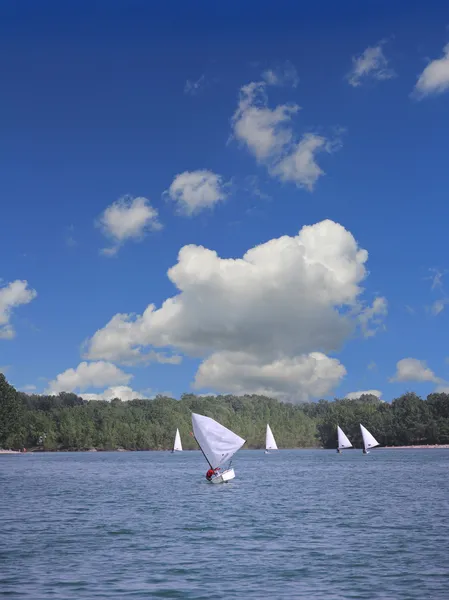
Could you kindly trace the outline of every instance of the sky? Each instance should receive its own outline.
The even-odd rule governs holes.
[[[399,1],[316,3],[249,1],[244,3],[111,1],[3,1],[0,7],[1,114],[0,369],[17,389],[34,393],[76,392],[86,398],[125,399],[163,394],[258,393],[293,402],[357,395],[369,390],[388,402],[410,389],[422,395],[449,389],[449,263],[446,234],[449,220],[449,7],[434,1],[416,7]]]

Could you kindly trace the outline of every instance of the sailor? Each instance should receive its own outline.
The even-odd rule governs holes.
[[[215,470],[211,468],[207,471],[206,476],[206,478],[210,481],[212,477],[215,473]]]

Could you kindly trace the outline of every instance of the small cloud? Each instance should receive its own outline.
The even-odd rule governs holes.
[[[85,400],[103,400],[110,401],[114,399],[114,398],[118,398],[123,401],[129,401],[139,399],[150,399],[148,396],[140,392],[134,391],[131,387],[122,385],[123,386],[115,386],[107,388],[103,392],[99,393],[84,393],[80,396]]]
[[[388,67],[388,61],[384,54],[382,46],[386,43],[384,39],[375,46],[366,48],[361,55],[352,58],[353,66],[351,70],[347,75],[346,78],[351,86],[358,87],[367,79],[382,80],[390,79],[396,76],[394,70]]]
[[[22,387],[21,390],[26,393],[35,391],[38,388],[34,385],[30,384]]]
[[[373,361],[372,361],[368,364],[367,369],[370,370],[377,370],[377,364]]]
[[[448,272],[445,270],[441,270],[438,268],[430,268],[429,271],[432,274],[424,279],[431,281],[431,291],[439,291],[442,297],[434,301],[430,307],[426,307],[426,309],[432,316],[436,316],[440,314],[445,308],[446,304],[449,302],[449,298],[446,296],[443,284],[443,276]]]
[[[425,361],[412,358],[404,358],[397,362],[396,367],[396,372],[394,376],[390,378],[390,382],[402,382],[406,381],[423,382],[429,382],[440,383],[442,382],[441,378],[437,377],[433,371],[428,367]]]
[[[443,50],[443,55],[439,58],[432,61],[428,64],[419,77],[415,86],[411,94],[411,97],[419,100],[427,96],[441,94],[449,89],[449,44],[446,44]]]
[[[281,86],[289,84],[293,87],[297,87],[299,80],[298,76],[297,71],[293,64],[288,61],[286,61],[282,67],[277,67],[273,69],[268,69],[262,73],[262,77],[268,85],[277,86]]]
[[[186,216],[192,216],[206,209],[211,209],[218,203],[225,200],[227,196],[226,190],[227,184],[223,184],[223,179],[220,175],[204,169],[195,171],[186,171],[176,175],[168,190],[164,192],[176,203],[180,213]]]
[[[119,246],[114,246],[110,247],[107,247],[101,248],[99,252],[103,255],[105,256],[112,257],[117,255],[119,248]]]
[[[90,362],[81,362],[75,369],[71,368],[57,375],[55,379],[49,382],[48,386],[45,393],[51,395],[56,395],[62,392],[69,392],[82,391],[90,387],[99,388],[108,385],[127,385],[133,376],[126,373],[112,363],[106,361]]]
[[[111,238],[115,244],[111,247],[101,249],[100,253],[106,256],[112,256],[116,255],[119,249],[126,241],[131,240],[138,241],[144,238],[147,232],[160,230],[162,226],[158,219],[158,211],[150,205],[149,200],[143,197],[137,197],[125,196],[108,206],[96,222],[96,226],[100,228],[105,236]]]
[[[445,270],[443,271],[438,268],[432,267],[433,268],[429,268],[430,276],[425,278],[426,280],[430,280],[432,282],[431,286],[431,290],[440,289],[442,289],[443,285],[443,276],[448,272]]]
[[[205,80],[205,76],[203,73],[197,81],[187,80],[184,86],[184,94],[194,96],[201,92],[204,88],[206,84]]]
[[[410,315],[414,315],[416,312],[414,308],[408,305],[405,305],[405,309]]]
[[[345,395],[345,398],[355,400],[355,399],[359,399],[362,395],[371,395],[375,396],[381,400],[382,392],[378,390],[373,389],[375,390],[367,390],[361,391],[351,392]]]
[[[359,315],[359,323],[363,336],[367,338],[375,335],[380,328],[386,329],[383,322],[388,313],[388,304],[385,297],[376,297],[371,305],[364,309]]]
[[[5,375],[11,369],[11,365],[0,365],[0,373],[3,373]]]
[[[27,280],[16,280],[6,285],[0,285],[0,339],[13,339],[15,336],[15,331],[11,323],[12,312],[19,306],[27,304],[37,297],[37,292],[33,289],[29,288]]]
[[[231,120],[232,128],[232,135],[230,139],[235,139],[246,147],[259,163],[265,165],[270,175],[286,182],[293,182],[298,187],[312,192],[317,181],[325,173],[316,160],[319,154],[336,152],[341,146],[341,139],[331,140],[311,132],[305,133],[299,138],[294,135],[292,120],[301,108],[297,105],[290,103],[277,106],[273,109],[269,108],[266,93],[267,85],[266,81],[250,82],[241,88],[238,106]]]
[[[449,299],[439,299],[441,300],[437,300],[431,305],[430,309],[430,313],[434,316],[436,316],[440,314],[444,309],[446,305],[449,301]]]

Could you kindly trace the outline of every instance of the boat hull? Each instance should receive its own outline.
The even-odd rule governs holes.
[[[235,478],[235,473],[233,468],[230,468],[211,478],[210,482],[214,484],[225,483]]]

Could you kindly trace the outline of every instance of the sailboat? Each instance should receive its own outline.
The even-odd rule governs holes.
[[[269,450],[277,450],[278,448],[273,434],[269,425],[270,424],[267,424],[266,433],[266,447],[265,454],[269,454]]]
[[[337,426],[338,442],[337,453],[341,454],[341,450],[344,449],[352,447],[352,443],[351,443],[346,435],[338,425]]]
[[[182,447],[181,440],[180,436],[179,429],[177,429],[176,432],[173,449],[172,452],[173,453],[177,451],[182,451]]]
[[[211,483],[225,483],[235,478],[235,474],[234,469],[229,466],[226,470],[221,470],[222,466],[231,459],[234,454],[242,447],[246,440],[242,438],[216,421],[209,417],[192,413],[192,418],[193,434],[204,456],[210,467],[207,477]]]
[[[379,445],[379,443],[369,431],[361,424],[360,423],[360,427],[364,445],[363,454],[368,454],[370,449],[374,447]]]

